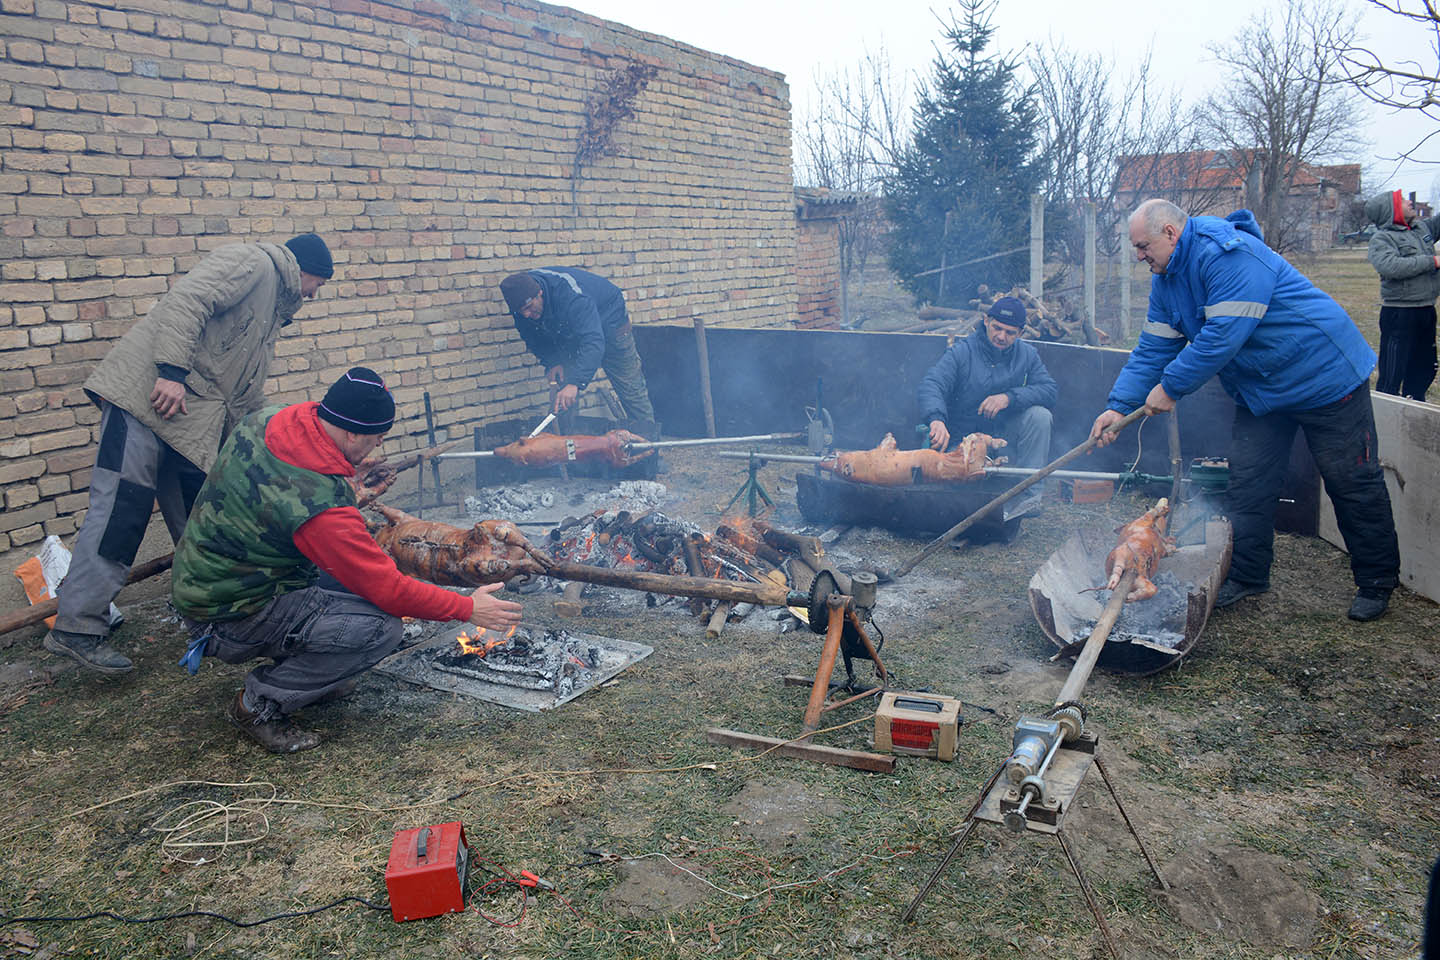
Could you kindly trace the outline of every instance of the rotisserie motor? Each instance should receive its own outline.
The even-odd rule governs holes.
[[[1165,536],[1169,511],[1168,499],[1161,498],[1155,506],[1133,521],[1119,528],[1117,546],[1106,556],[1105,572],[1108,577],[1105,589],[1114,590],[1119,584],[1125,572],[1133,568],[1137,573],[1132,590],[1124,598],[1129,602],[1150,599],[1159,589],[1150,579],[1156,569],[1159,559],[1174,552],[1174,540]]]
[[[644,442],[644,438],[626,430],[617,429],[600,436],[543,434],[504,445],[495,450],[496,455],[526,467],[547,467],[574,461],[604,461],[615,467],[626,467],[651,454],[654,450],[648,450],[633,456],[627,453],[626,446],[631,443]]]
[[[388,521],[374,532],[376,541],[394,560],[402,573],[440,585],[473,586],[504,581],[521,574],[544,573],[548,562],[508,520],[487,520],[479,522],[469,529],[418,519],[399,510],[378,504],[374,507]]]
[[[983,476],[986,465],[1006,462],[1003,458],[992,460],[989,456],[990,450],[1006,446],[1006,440],[979,433],[968,434],[953,450],[943,454],[932,449],[898,450],[894,436],[887,433],[879,446],[871,450],[839,453],[833,461],[822,464],[843,478],[856,482],[890,486],[908,485],[917,482],[914,471],[919,470],[920,482],[963,482]]]

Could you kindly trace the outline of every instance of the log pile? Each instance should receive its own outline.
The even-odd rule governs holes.
[[[1082,344],[1086,343],[1084,320],[1080,315],[1069,310],[1063,297],[1059,304],[1047,303],[1033,296],[1025,286],[1017,284],[1007,291],[992,290],[982,283],[977,290],[977,297],[968,302],[972,309],[983,313],[1003,297],[1015,297],[1026,305],[1027,320],[1022,335],[1023,339]],[[1108,336],[1097,328],[1096,332],[1102,344],[1108,341]]]

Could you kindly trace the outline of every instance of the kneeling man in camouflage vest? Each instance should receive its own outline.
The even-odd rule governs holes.
[[[521,605],[492,596],[502,584],[485,585],[469,597],[405,576],[369,535],[348,478],[381,442],[394,421],[395,405],[380,376],[367,368],[352,368],[331,387],[322,401],[261,410],[242,421],[224,445],[201,491],[175,554],[172,600],[191,628],[192,643],[183,661],[194,673],[202,656],[216,656],[231,664],[265,657],[273,661],[252,670],[228,707],[227,716],[246,736],[275,753],[289,753],[318,746],[319,735],[298,728],[289,717],[304,706],[348,694],[357,676],[396,650],[403,639],[401,616],[438,621],[463,621],[501,631],[520,623]]]

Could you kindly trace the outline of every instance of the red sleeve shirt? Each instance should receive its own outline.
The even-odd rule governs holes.
[[[356,507],[336,507],[321,512],[301,526],[292,539],[303,554],[345,587],[391,615],[438,621],[468,621],[474,608],[470,597],[403,575],[371,537],[361,513]],[[266,426],[265,441],[267,449],[278,458],[294,466],[333,476],[352,476],[355,470],[321,427],[317,414],[318,404],[311,402],[293,405],[278,412]]]

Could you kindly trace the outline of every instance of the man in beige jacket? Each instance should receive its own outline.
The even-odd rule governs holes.
[[[76,539],[70,569],[59,589],[57,622],[44,641],[44,647],[103,674],[124,673],[134,665],[108,643],[110,604],[127,579],[157,500],[172,539],[178,542],[193,502],[225,436],[239,420],[262,406],[265,379],[279,332],[334,273],[331,253],[319,235],[303,233],[280,245],[268,243],[226,245],[208,255],[170,289],[103,359],[83,387],[102,410],[101,437],[91,481],[88,510]]]

